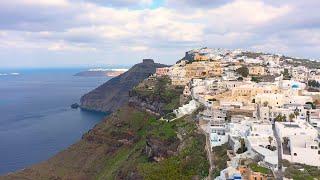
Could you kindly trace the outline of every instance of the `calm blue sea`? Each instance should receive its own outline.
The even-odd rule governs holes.
[[[72,76],[82,69],[32,69],[28,70],[14,70],[21,75],[0,75],[0,174],[11,172],[39,162],[45,160],[74,143],[81,138],[82,134],[90,129],[101,120],[106,115],[97,113],[87,112],[70,108],[71,103],[79,102],[80,96],[108,80],[108,77],[84,77]],[[11,73],[13,70],[0,70],[0,73]]]

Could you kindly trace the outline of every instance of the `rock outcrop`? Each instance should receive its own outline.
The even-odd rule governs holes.
[[[162,110],[161,110],[164,105],[165,104],[159,101],[155,101],[148,99],[143,99],[138,96],[132,96],[134,97],[130,97],[129,101],[129,105],[141,110],[141,111],[145,111],[154,115],[158,117],[161,117],[159,116],[163,115]]]
[[[133,87],[137,85],[143,80],[152,74],[154,74],[157,68],[166,67],[166,65],[156,63],[151,59],[144,59],[143,62],[135,65],[125,73],[118,76],[112,79],[90,92],[84,95],[81,99],[81,108],[88,110],[107,112],[112,112],[128,102],[129,96],[129,92]]]
[[[146,141],[145,153],[149,160],[158,162],[173,155],[177,152],[177,150],[179,143],[181,143],[178,139],[170,140],[163,141],[158,138],[150,137],[148,137]]]
[[[171,84],[170,78],[166,76],[154,78],[149,78],[141,82],[139,85],[134,87],[132,91],[131,90],[129,94],[130,98],[129,101],[129,105],[133,106],[141,111],[145,111],[154,115],[158,117],[164,116],[168,114],[174,112],[172,111],[180,106],[180,97],[183,92],[183,86],[175,86]]]

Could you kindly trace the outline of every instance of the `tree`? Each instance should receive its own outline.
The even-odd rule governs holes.
[[[239,68],[235,71],[243,77],[247,77],[249,74],[249,69],[245,66],[243,66]]]
[[[264,101],[266,102],[263,102],[263,106],[266,107],[268,106],[268,101]]]
[[[275,121],[280,122],[282,122],[282,116],[280,114],[275,117]]]
[[[291,78],[290,74],[289,73],[288,69],[285,68],[283,74],[284,79],[290,80]]]
[[[273,139],[273,137],[269,136],[268,139],[270,146],[271,146]]]
[[[286,117],[284,115],[278,114],[275,119],[275,121],[280,122],[281,122],[285,121]]]
[[[297,118],[299,114],[299,112],[297,108],[294,112],[295,118]]]
[[[294,117],[295,119],[295,115],[296,114],[292,113],[290,115],[289,113],[289,118],[290,122],[293,122]]]
[[[239,81],[243,81],[243,77],[238,77],[237,80]]]
[[[320,87],[320,83],[318,81],[314,80],[309,80],[308,82],[308,86],[313,87],[319,88]]]
[[[316,107],[315,103],[311,102],[307,102],[304,104],[310,104],[312,109],[316,109]]]
[[[252,76],[251,81],[258,83],[261,82],[261,78],[257,77],[253,77]]]

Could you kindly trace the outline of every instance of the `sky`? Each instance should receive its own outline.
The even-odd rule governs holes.
[[[319,0],[217,0],[40,0],[1,0],[0,5],[0,67],[64,67],[101,66],[109,64],[135,64],[145,58],[152,58],[157,62],[172,64],[184,56],[185,52],[192,49],[203,47],[250,50],[277,53],[293,56],[320,59],[320,14],[318,10],[320,6]]]

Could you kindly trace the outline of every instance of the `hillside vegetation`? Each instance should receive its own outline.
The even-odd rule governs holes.
[[[184,87],[171,85],[171,81],[168,76],[159,77],[147,79],[140,83],[138,86],[134,87],[130,94],[131,95],[130,102],[136,106],[141,108],[143,110],[149,110],[155,113],[163,116],[170,113],[175,109],[177,109],[180,105],[180,95],[183,93]]]
[[[139,111],[131,107],[123,107],[83,136],[82,140],[63,151],[47,161],[14,174],[9,175],[0,179],[22,179],[26,178],[33,179],[190,179],[194,177],[203,178],[208,175],[209,165],[206,155],[205,148],[205,136],[199,133],[193,120],[189,117],[185,117],[169,123],[157,120],[152,116],[144,112]]]

